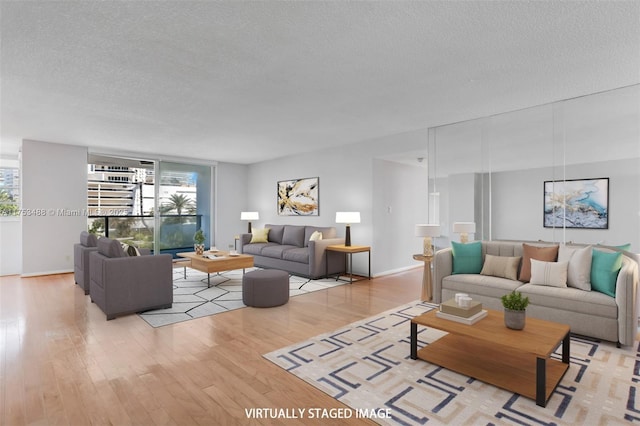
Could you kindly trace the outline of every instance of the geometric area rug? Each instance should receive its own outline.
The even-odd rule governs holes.
[[[345,418],[367,417],[380,424],[389,425],[617,425],[640,424],[640,357],[638,341],[631,347],[616,348],[615,344],[572,335],[570,367],[544,409],[536,405],[535,401],[423,361],[410,359],[410,320],[415,316],[438,307],[432,304],[416,301],[264,355],[267,359],[348,406],[340,415]],[[422,347],[440,338],[443,332],[418,326],[418,346]],[[558,350],[553,357],[561,360]]]
[[[173,268],[173,303],[171,308],[148,311],[138,314],[143,319],[151,326],[158,327],[216,314],[245,307],[242,300],[242,269],[210,274],[210,287],[207,286],[207,274],[190,268]],[[290,297],[338,286],[345,284],[345,280],[337,280],[333,278],[314,280],[291,275],[289,277]],[[247,267],[246,272],[256,269]]]

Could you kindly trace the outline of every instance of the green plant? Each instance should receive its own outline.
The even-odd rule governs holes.
[[[203,231],[201,230],[203,229],[198,229],[195,233],[193,238],[195,243],[198,244],[204,244],[205,240],[205,236]]]
[[[529,301],[528,297],[523,297],[520,292],[514,290],[510,293],[502,296],[501,299],[504,308],[517,311],[524,311],[528,305]]]
[[[169,197],[169,201],[161,206],[161,212],[167,213],[171,211],[176,211],[178,215],[182,215],[183,210],[185,210],[189,213],[195,212],[195,208],[194,203],[189,197],[183,194],[173,194]]]

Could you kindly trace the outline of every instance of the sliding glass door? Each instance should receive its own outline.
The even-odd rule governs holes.
[[[174,254],[180,252],[193,251],[193,235],[198,229],[202,229],[206,237],[205,246],[210,247],[212,223],[212,170],[211,166],[161,161],[157,163],[156,191],[155,196],[157,202],[155,211],[157,216],[156,225],[155,251]]]
[[[153,249],[155,220],[154,215],[154,162],[145,160],[94,154],[90,154],[88,158],[87,179],[87,198],[88,230],[96,235],[105,236],[141,248]]]
[[[197,229],[202,229],[206,237],[205,245],[208,247],[213,240],[212,231],[212,166],[109,156],[90,153],[88,160],[88,230],[93,233],[113,238],[137,247],[152,249],[154,253],[175,253],[193,250],[193,236]]]

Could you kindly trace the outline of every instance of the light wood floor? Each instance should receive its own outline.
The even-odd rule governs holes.
[[[312,420],[249,420],[244,411],[250,408],[345,408],[342,404],[262,358],[263,354],[417,299],[420,295],[422,269],[418,268],[399,274],[355,283],[292,298],[286,305],[270,309],[247,308],[154,329],[136,315],[121,317],[107,322],[104,315],[74,283],[72,274],[27,278],[15,276],[0,277],[0,425],[187,425],[284,424],[289,425],[314,424]],[[352,420],[349,424],[373,424],[368,421]],[[326,420],[315,424],[328,424]]]

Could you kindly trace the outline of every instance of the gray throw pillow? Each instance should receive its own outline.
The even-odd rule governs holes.
[[[305,226],[286,225],[284,231],[283,240],[282,245],[291,245],[303,248],[304,244]]]

